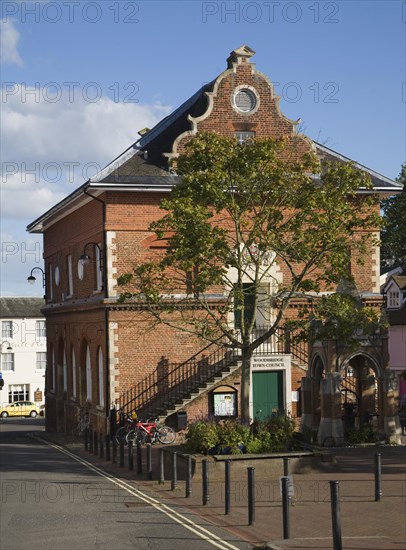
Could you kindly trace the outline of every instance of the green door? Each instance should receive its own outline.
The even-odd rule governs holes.
[[[283,400],[283,371],[270,371],[266,372],[252,372],[253,396],[253,413],[254,419],[263,420],[271,416],[272,414],[284,409]]]

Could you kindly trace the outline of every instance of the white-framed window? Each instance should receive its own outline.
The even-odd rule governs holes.
[[[400,292],[397,290],[392,290],[388,292],[388,308],[399,308],[400,306]]]
[[[98,354],[98,380],[99,400],[99,404],[100,406],[104,406],[104,380],[103,375],[104,371],[103,366],[103,355],[101,347],[99,347]]]
[[[46,338],[46,324],[45,320],[37,320],[36,323],[36,338]]]
[[[12,339],[13,337],[13,322],[11,321],[2,321],[2,339]]]
[[[36,370],[45,370],[46,368],[47,360],[47,356],[46,352],[36,352]]]
[[[66,258],[67,264],[67,275],[68,285],[67,294],[70,298],[73,294],[73,276],[72,259],[72,255],[68,255]]]
[[[95,246],[95,255],[96,277],[96,289],[97,291],[101,291],[103,287],[103,275],[101,267],[101,251],[99,247]]]
[[[64,347],[63,356],[63,391],[66,392],[67,392],[67,364],[66,351]]]
[[[14,353],[3,353],[1,356],[1,365],[2,371],[12,372],[15,370],[14,357]]]
[[[255,136],[255,132],[253,131],[236,131],[235,134],[237,141],[240,145],[246,141],[247,139],[254,138]]]
[[[92,399],[92,380],[91,359],[89,346],[87,346],[86,353],[86,390],[87,400],[91,401]]]
[[[75,352],[73,346],[72,347],[72,397],[75,398],[76,398],[76,386],[77,382],[76,373],[76,359]]]
[[[8,402],[12,403],[16,401],[29,401],[30,388],[29,384],[20,384],[18,385],[9,385],[9,389]]]

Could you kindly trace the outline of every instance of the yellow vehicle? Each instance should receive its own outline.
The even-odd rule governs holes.
[[[33,402],[27,401],[19,401],[9,404],[2,404],[0,411],[0,416],[4,418],[8,417],[20,416],[36,418],[35,417],[40,414],[40,409],[39,404]]]

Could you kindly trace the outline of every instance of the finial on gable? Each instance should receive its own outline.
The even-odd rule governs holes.
[[[227,68],[232,68],[233,63],[245,63],[249,62],[249,60],[256,52],[246,45],[243,45],[237,49],[233,50],[227,60]]]

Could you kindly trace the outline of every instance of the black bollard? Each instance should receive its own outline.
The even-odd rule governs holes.
[[[94,454],[97,455],[98,455],[98,435],[97,431],[94,431],[94,435],[93,433],[94,439]]]
[[[175,490],[177,487],[177,452],[175,451],[173,452],[172,453],[172,475],[171,486],[171,490]]]
[[[103,436],[104,435],[100,434],[99,441],[99,457],[102,458],[104,457],[104,443]]]
[[[228,515],[230,512],[230,505],[231,487],[230,489],[231,481],[230,469],[231,467],[231,460],[226,458],[225,463],[225,515]]]
[[[147,478],[148,480],[152,480],[152,447],[151,443],[147,443],[146,447],[147,449]]]
[[[339,490],[339,481],[330,481],[331,507],[332,520],[333,536],[333,550],[342,550],[341,528],[340,513]]]
[[[375,501],[381,501],[382,497],[382,488],[381,467],[381,454],[376,452],[375,457]]]
[[[93,434],[91,428],[87,429],[89,430],[89,452],[92,453],[93,453]]]
[[[282,498],[283,520],[283,539],[290,539],[290,533],[289,500],[289,486],[288,488],[289,481],[289,477],[282,477]]]
[[[84,431],[84,442],[85,450],[87,451],[89,448],[89,435],[87,427]]]
[[[254,477],[255,467],[247,467],[248,479],[248,525],[252,525],[255,521],[255,484]]]
[[[105,447],[106,451],[105,455],[106,461],[110,461],[110,436],[108,435],[106,435],[105,442]]]
[[[288,477],[289,475],[289,459],[288,457],[284,457],[283,460],[283,475],[284,477]]]
[[[115,464],[117,460],[117,442],[115,437],[113,437],[112,444],[112,463]]]
[[[128,464],[129,470],[133,470],[134,469],[133,458],[133,445],[132,441],[128,441]]]
[[[137,445],[136,449],[137,457],[137,472],[140,474],[142,474],[142,446],[141,441],[137,440]]]
[[[120,440],[119,449],[119,463],[120,467],[124,467],[124,441],[122,440]]]
[[[186,480],[185,497],[187,498],[191,497],[192,493],[192,456],[188,454],[187,461],[187,469]]]
[[[160,449],[159,458],[159,484],[164,484],[165,482],[165,460],[164,449],[162,448]]]
[[[203,459],[202,462],[202,499],[203,505],[208,505],[209,503],[210,498],[209,491],[209,472],[208,463],[207,459]]]

